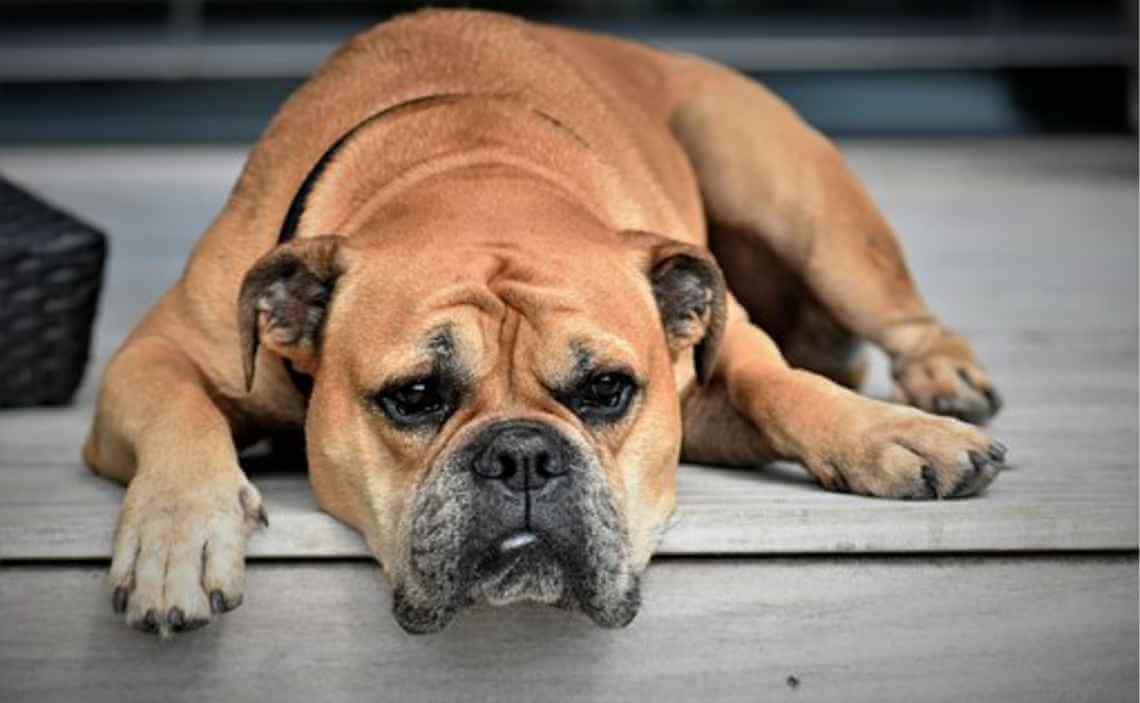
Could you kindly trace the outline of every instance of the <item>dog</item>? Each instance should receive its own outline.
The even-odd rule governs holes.
[[[282,106],[254,147],[227,202],[197,245],[183,274],[128,337],[106,369],[83,459],[97,474],[128,484],[114,539],[110,579],[113,606],[131,626],[162,634],[199,627],[243,600],[245,540],[268,519],[260,495],[239,468],[238,449],[274,433],[303,427],[312,489],[321,508],[361,532],[393,588],[393,616],[410,633],[439,632],[464,606],[530,601],[579,610],[603,627],[624,627],[639,611],[639,580],[674,509],[678,461],[755,466],[774,459],[797,460],[824,489],[897,499],[952,498],[980,493],[1002,469],[1007,449],[977,427],[999,410],[999,396],[966,340],[939,323],[918,295],[892,230],[831,144],[765,88],[722,65],[614,39],[477,11],[422,11],[380,24],[345,44]],[[859,396],[867,343],[883,348],[892,362],[895,402]]]

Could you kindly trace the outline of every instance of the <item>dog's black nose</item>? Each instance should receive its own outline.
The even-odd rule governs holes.
[[[484,478],[498,480],[511,490],[519,493],[541,490],[550,482],[566,473],[567,464],[559,442],[551,433],[535,427],[523,425],[506,427],[498,431],[476,459],[473,467],[476,474]]]

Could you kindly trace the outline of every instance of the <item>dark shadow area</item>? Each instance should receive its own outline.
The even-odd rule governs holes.
[[[761,465],[753,466],[702,465],[688,467],[686,471],[699,472],[710,472],[737,479],[800,486],[818,487],[816,482],[803,467],[794,462],[776,461]]]
[[[239,461],[242,468],[253,478],[270,476],[275,474],[288,475],[306,474],[308,469],[304,434],[300,431],[279,433],[256,443],[242,450],[239,455]]]

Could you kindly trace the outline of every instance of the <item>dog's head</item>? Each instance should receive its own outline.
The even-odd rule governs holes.
[[[260,260],[246,275],[239,302],[247,381],[251,386],[259,344],[314,378],[306,424],[311,480],[323,506],[364,533],[395,589],[395,617],[409,632],[437,632],[466,604],[528,600],[579,608],[602,626],[625,626],[639,606],[639,578],[674,507],[681,425],[676,379],[710,373],[724,320],[724,284],[719,270],[705,250],[641,232],[613,233],[578,211],[553,212],[526,226],[490,207],[477,218],[436,207],[429,218],[410,212],[384,217],[385,236],[319,236],[283,244]]]

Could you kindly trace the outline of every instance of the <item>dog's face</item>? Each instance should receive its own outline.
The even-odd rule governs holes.
[[[410,632],[438,631],[465,605],[526,600],[579,608],[602,626],[623,626],[635,616],[639,602],[638,580],[673,509],[681,423],[675,369],[693,369],[685,350],[698,344],[698,371],[709,369],[723,319],[723,283],[707,253],[651,235],[604,232],[590,219],[567,211],[529,232],[509,231],[490,211],[473,226],[469,215],[450,221],[436,210],[428,222],[388,217],[383,226],[402,236],[304,239],[279,247],[251,270],[243,287],[241,306],[249,375],[258,340],[315,378],[306,423],[311,478],[322,506],[363,532],[395,589],[395,618]]]

